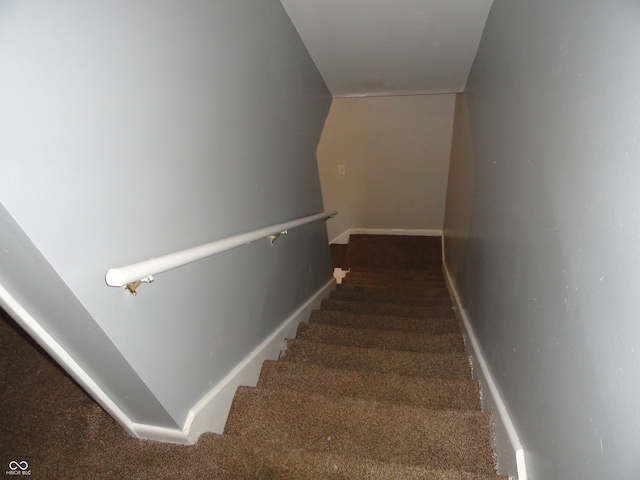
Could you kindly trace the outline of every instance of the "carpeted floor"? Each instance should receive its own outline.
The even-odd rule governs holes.
[[[351,272],[307,322],[302,323],[279,361],[265,361],[258,386],[239,388],[223,435],[204,434],[196,445],[186,447],[132,439],[64,373],[3,312],[0,324],[0,407],[0,460],[7,471],[26,460],[32,479],[119,478],[154,479],[196,478],[201,479],[370,479],[495,480],[490,418],[480,411],[478,384],[471,380],[469,364],[442,274],[439,238],[357,238],[347,249],[344,262],[350,262]],[[392,259],[399,268],[389,270],[388,259]]]
[[[400,269],[431,271],[441,274],[442,262],[441,237],[373,235],[356,234],[350,236],[344,262],[344,269],[357,268]]]
[[[332,264],[333,268],[340,268],[344,267],[344,261],[346,253],[347,248],[347,244],[331,244],[330,249]]]

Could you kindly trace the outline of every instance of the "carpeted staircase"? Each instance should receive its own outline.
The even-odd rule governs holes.
[[[312,313],[308,323],[300,323],[296,338],[288,341],[280,360],[265,362],[257,387],[238,388],[224,432],[227,436],[255,441],[267,445],[280,445],[320,455],[324,466],[310,478],[359,478],[498,479],[494,464],[491,417],[480,411],[479,386],[471,378],[470,366],[439,260],[421,270],[352,268],[337,289]],[[362,478],[357,467],[359,461],[375,462],[375,476],[371,471]]]
[[[11,460],[28,458],[35,478],[115,478],[308,479],[363,479],[495,480],[502,478],[495,474],[491,418],[480,410],[479,384],[471,380],[470,366],[442,273],[439,238],[425,240],[398,238],[393,249],[403,248],[403,254],[387,254],[392,237],[380,238],[356,238],[339,263],[351,269],[345,279],[310,317],[308,322],[300,324],[295,339],[290,339],[279,361],[265,361],[257,386],[238,388],[223,435],[203,434],[195,446],[181,446],[142,441],[128,437],[98,406],[86,398],[67,378],[40,361],[29,360],[40,377],[24,388],[37,388],[44,378],[54,379],[41,406],[31,406],[33,420],[42,433],[24,440],[19,438],[19,428],[29,429],[29,423],[18,425],[5,421],[3,435]],[[65,412],[46,412],[54,403],[57,390]],[[16,334],[0,329],[3,341],[19,341]],[[31,420],[8,402],[8,411],[27,422]],[[55,420],[50,428],[43,427],[42,420],[52,413]],[[22,381],[29,381],[29,372],[18,372]],[[22,361],[15,357],[5,365]],[[30,389],[35,401],[39,392]],[[33,346],[20,346],[24,352]]]

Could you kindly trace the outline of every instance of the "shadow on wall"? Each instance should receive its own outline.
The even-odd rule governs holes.
[[[459,275],[467,261],[467,253],[475,193],[475,185],[476,175],[474,151],[469,112],[468,98],[466,94],[462,93],[456,95],[454,120],[444,221],[443,226],[443,239],[447,268],[453,277],[462,281]],[[462,292],[466,290],[464,285],[457,285]]]

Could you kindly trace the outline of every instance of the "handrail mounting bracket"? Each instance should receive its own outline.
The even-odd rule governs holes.
[[[136,290],[141,283],[152,283],[154,280],[152,276],[149,276],[131,283],[125,285],[123,288],[130,292],[133,296],[137,296],[137,292]]]
[[[278,238],[282,235],[286,235],[288,234],[287,230],[285,230],[273,235],[271,235],[268,237],[270,241],[271,245],[273,245]]]

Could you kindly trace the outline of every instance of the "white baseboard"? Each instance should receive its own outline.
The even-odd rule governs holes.
[[[0,284],[0,304],[14,318],[19,319],[21,326],[46,349],[58,363],[63,364],[77,382],[85,388],[112,417],[131,435],[138,438],[163,442],[182,444],[194,444],[201,434],[207,431],[218,433],[222,433],[236,389],[240,385],[255,386],[264,360],[271,359],[278,359],[286,338],[294,337],[299,323],[308,320],[311,310],[319,307],[321,300],[329,296],[330,291],[335,288],[336,280],[332,278],[295,312],[274,332],[246,357],[220,382],[209,391],[190,411],[182,430],[132,422],[129,418],[91,378],[15,299]]]
[[[318,308],[322,299],[326,298],[335,287],[335,280],[332,278],[295,312],[274,332],[248,355],[221,381],[215,386],[193,407],[188,415],[183,432],[185,442],[165,438],[161,440],[177,443],[195,443],[200,435],[205,432],[222,433],[226,422],[237,387],[241,385],[256,386],[264,360],[277,360],[284,346],[285,338],[294,338],[299,323],[308,320],[311,312],[314,308]],[[147,430],[145,433],[154,433]]]
[[[347,244],[351,234],[389,235],[425,236],[442,236],[443,231],[435,229],[389,229],[367,228],[352,228],[347,230],[330,241],[331,244]]]
[[[473,374],[473,378],[480,383],[482,395],[482,411],[490,412],[493,416],[498,468],[498,473],[502,475],[508,475],[511,480],[527,480],[526,468],[523,448],[505,405],[501,398],[500,393],[494,381],[466,311],[461,304],[456,284],[451,277],[443,257],[443,265],[447,283],[454,298],[457,311],[460,315],[465,343],[471,359]]]

